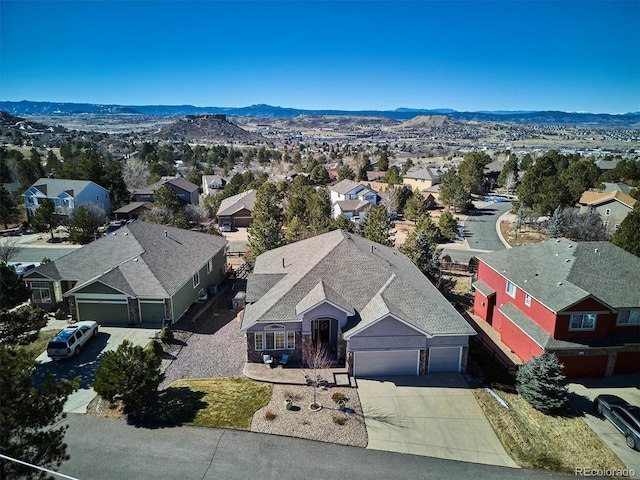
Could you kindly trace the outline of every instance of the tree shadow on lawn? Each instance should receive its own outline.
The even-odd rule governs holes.
[[[482,209],[472,209],[468,211],[467,215],[470,216],[487,216],[494,215],[497,210],[496,208],[484,208]]]
[[[127,422],[137,427],[154,429],[159,428],[180,426],[194,421],[198,412],[209,407],[208,403],[204,402],[202,399],[206,394],[203,392],[194,391],[186,387],[171,387],[157,393],[156,399],[142,418],[130,417]]]

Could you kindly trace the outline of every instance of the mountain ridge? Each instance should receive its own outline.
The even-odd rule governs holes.
[[[462,112],[446,108],[434,109],[418,109],[402,107],[394,110],[373,110],[301,109],[260,104],[243,107],[198,107],[191,105],[127,105],[32,101],[24,100],[19,102],[11,101],[0,101],[0,110],[15,115],[54,115],[85,114],[108,115],[139,115],[174,116],[209,114],[224,114],[229,116],[248,117],[289,118],[304,115],[317,115],[382,117],[400,120],[408,120],[418,116],[433,115],[443,115],[452,120],[471,121],[489,121],[522,124],[543,124],[605,126],[613,127],[636,128],[640,125],[640,112],[631,112],[620,114],[554,111],[492,111]]]

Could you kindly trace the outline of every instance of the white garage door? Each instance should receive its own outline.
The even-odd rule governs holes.
[[[429,373],[444,372],[460,372],[460,363],[461,347],[443,347],[441,348],[429,348],[429,356],[428,369]]]
[[[395,375],[418,375],[419,350],[414,350],[406,351],[362,351],[354,352],[354,377],[369,377]]]

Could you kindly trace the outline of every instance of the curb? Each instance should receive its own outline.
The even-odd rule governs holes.
[[[503,219],[509,215],[512,215],[510,211],[507,211],[500,216],[496,222],[496,232],[500,240],[507,249],[509,249],[513,248],[505,239],[502,234],[500,227],[501,222],[502,223]]]

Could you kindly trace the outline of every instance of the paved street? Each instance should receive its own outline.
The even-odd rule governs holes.
[[[496,231],[496,223],[501,215],[511,209],[512,205],[510,202],[489,203],[481,202],[474,202],[479,208],[469,212],[467,220],[465,223],[465,236],[471,249],[494,251],[506,249]]]
[[[561,475],[545,472],[478,464],[358,448],[292,438],[237,431],[189,427],[145,427],[128,425],[122,421],[100,419],[85,415],[69,414],[66,423],[70,426],[65,439],[69,447],[70,459],[61,466],[60,472],[84,480],[109,480],[118,479],[155,480],[168,479],[191,480],[210,480],[250,478],[282,480],[307,478],[356,479],[460,479],[464,478],[505,480],[567,478]]]

